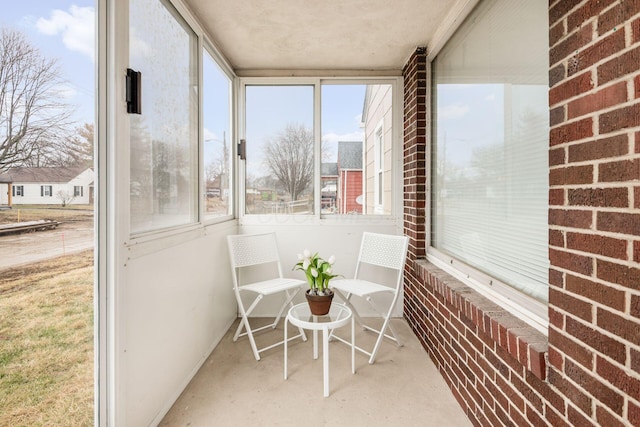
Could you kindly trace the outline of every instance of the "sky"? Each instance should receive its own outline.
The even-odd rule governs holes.
[[[80,126],[85,123],[94,123],[95,76],[94,19],[94,2],[89,0],[0,0],[2,7],[0,18],[0,27],[20,31],[34,47],[38,48],[45,58],[56,59],[62,77],[66,82],[62,91],[68,104],[75,106],[74,118]]]

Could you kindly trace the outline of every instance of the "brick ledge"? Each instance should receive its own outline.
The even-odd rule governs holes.
[[[476,333],[485,335],[515,358],[527,370],[541,380],[545,380],[547,368],[548,338],[523,321],[433,264],[425,260],[416,260],[415,265],[415,272],[420,279],[436,293],[443,297],[446,303],[458,310],[460,318],[466,320],[477,327]]]

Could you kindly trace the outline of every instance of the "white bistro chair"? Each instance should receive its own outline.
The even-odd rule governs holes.
[[[234,291],[237,301],[241,319],[233,339],[234,343],[241,336],[247,335],[256,360],[260,360],[260,353],[284,343],[283,340],[260,349],[255,344],[254,333],[270,328],[275,329],[287,306],[293,307],[292,300],[307,282],[302,280],[283,277],[275,233],[274,232],[259,234],[231,235],[227,237],[232,273]],[[283,294],[285,300],[273,323],[255,329],[251,328],[249,317],[260,301],[266,296],[280,293]],[[243,284],[239,277],[243,269],[256,266],[264,267],[264,273],[261,277],[262,280]],[[246,308],[241,297],[246,294],[254,295],[255,299]],[[299,328],[299,334],[289,338],[289,341],[300,337],[306,342],[306,337],[303,330]]]
[[[331,281],[331,287],[346,305],[350,307],[357,322],[366,330],[373,332],[378,335],[375,344],[371,352],[356,346],[356,349],[368,355],[370,364],[374,363],[378,349],[384,337],[394,341],[398,346],[402,345],[390,321],[391,315],[401,289],[408,246],[408,236],[401,236],[364,232],[362,240],[354,277],[353,279],[335,279]],[[361,279],[364,263],[392,270],[396,279],[394,287]],[[351,302],[352,296],[360,297],[368,302],[376,313],[383,319],[383,324],[379,330],[365,324]],[[376,295],[380,296],[386,294],[392,298],[389,307],[380,307],[379,302],[373,301]],[[351,345],[351,343],[333,334],[333,338]],[[388,328],[390,334],[385,334]]]

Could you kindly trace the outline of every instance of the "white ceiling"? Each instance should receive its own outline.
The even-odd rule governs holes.
[[[236,72],[264,70],[368,70],[383,71],[400,70],[417,46],[427,46],[431,43],[435,33],[456,5],[466,1],[456,0],[187,0],[194,13]]]

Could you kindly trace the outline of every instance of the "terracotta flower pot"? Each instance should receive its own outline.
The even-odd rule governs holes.
[[[325,315],[329,312],[334,294],[332,290],[328,290],[326,295],[318,295],[310,294],[310,290],[307,290],[305,293],[306,298],[310,308],[311,313],[314,315]]]

